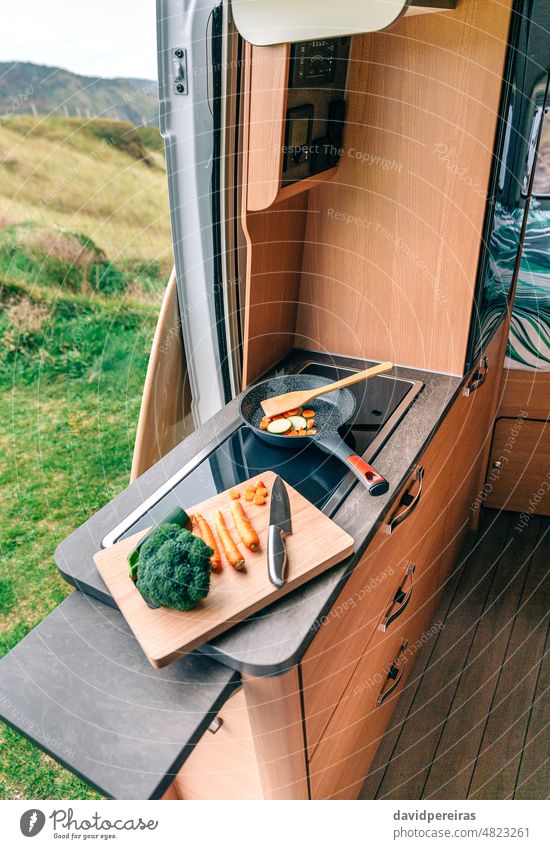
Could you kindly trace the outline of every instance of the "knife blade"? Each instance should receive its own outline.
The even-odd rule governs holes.
[[[277,476],[274,481],[271,494],[267,552],[268,574],[271,583],[278,588],[284,586],[286,580],[287,562],[286,546],[284,540],[285,536],[292,533],[292,525],[289,499],[287,490],[281,478]]]

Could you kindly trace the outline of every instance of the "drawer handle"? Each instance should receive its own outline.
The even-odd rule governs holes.
[[[376,706],[381,706],[386,699],[393,693],[398,686],[402,677],[404,671],[404,667],[400,668],[398,664],[405,652],[408,646],[408,639],[404,639],[397,656],[391,665],[385,682],[376,701]],[[386,689],[388,681],[393,681],[393,683]]]
[[[473,375],[472,381],[464,388],[463,395],[467,397],[479,388],[486,380],[489,368],[489,361],[487,356],[484,356],[480,362],[476,370]]]
[[[379,625],[379,630],[383,632],[387,631],[391,623],[401,615],[408,605],[412,596],[414,587],[413,584],[413,576],[416,568],[416,564],[410,563],[406,571],[403,579],[393,598],[388,611],[382,620]],[[408,578],[410,578],[410,588],[406,594],[403,590],[403,586]],[[395,605],[399,606],[392,612],[391,611]]]
[[[424,474],[425,470],[423,466],[418,466],[413,483],[418,481],[419,485],[417,493],[413,498],[407,491],[402,497],[401,502],[403,509],[396,514],[390,521],[385,524],[384,529],[385,533],[390,535],[394,532],[398,525],[402,523],[406,518],[412,514],[418,505],[422,494],[423,482]]]

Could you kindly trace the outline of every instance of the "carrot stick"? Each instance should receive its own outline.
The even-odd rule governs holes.
[[[219,539],[224,550],[225,555],[230,565],[237,570],[242,570],[244,567],[244,560],[231,535],[226,526],[222,512],[218,510],[216,520],[216,529]]]
[[[239,502],[231,505],[231,509],[236,528],[244,545],[250,550],[254,551],[258,549],[260,544],[259,538],[256,532],[253,528],[247,515],[241,503]]]
[[[210,562],[211,568],[213,572],[218,573],[222,571],[222,558],[216,541],[213,533],[206,519],[200,514],[196,514],[193,518],[197,526],[199,536],[208,546],[212,548],[214,553],[211,557]]]

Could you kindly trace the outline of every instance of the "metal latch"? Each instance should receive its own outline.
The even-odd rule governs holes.
[[[221,716],[217,715],[212,721],[208,727],[208,731],[209,731],[213,734],[217,733],[223,725],[223,720]]]
[[[186,50],[182,48],[176,48],[173,53],[172,65],[173,69],[173,81],[175,93],[184,95],[188,94],[187,56],[186,54]]]

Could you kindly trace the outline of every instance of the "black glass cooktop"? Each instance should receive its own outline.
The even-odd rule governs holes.
[[[255,475],[267,470],[275,471],[312,503],[331,515],[354,484],[355,479],[340,460],[323,452],[312,443],[305,448],[285,447],[276,447],[261,440],[246,425],[242,425],[222,442],[219,446],[124,532],[119,538],[127,536],[158,521],[176,504],[186,508],[240,483]],[[353,418],[340,433],[354,451],[372,461],[368,448],[401,404],[403,415],[410,404],[404,401],[409,395],[411,403],[419,389],[411,381],[379,376],[350,388],[357,398],[357,409]],[[350,375],[350,370],[312,362],[301,373],[321,375],[334,380]]]

